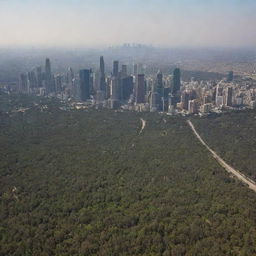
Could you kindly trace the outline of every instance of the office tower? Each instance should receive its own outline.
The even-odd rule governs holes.
[[[223,96],[216,96],[216,102],[215,103],[217,107],[221,107],[222,106],[224,102],[223,101]]]
[[[172,93],[175,94],[180,91],[181,82],[180,79],[180,70],[179,68],[175,68],[173,72],[173,84]]]
[[[114,61],[113,64],[113,75],[114,77],[118,77],[119,69],[119,62],[118,61]]]
[[[159,94],[157,92],[153,92],[151,93],[150,102],[150,111],[153,112],[158,111],[160,107],[160,105],[159,105],[161,100]]]
[[[159,70],[157,74],[156,87],[156,91],[160,96],[161,98],[163,95],[163,76],[160,70]]]
[[[101,74],[105,74],[105,70],[104,57],[102,56],[100,56],[100,72]]]
[[[20,75],[19,84],[19,92],[24,93],[28,93],[29,90],[28,85],[28,79],[27,75],[23,73],[23,74]]]
[[[143,103],[145,102],[145,78],[144,74],[138,74],[136,83],[135,94],[135,100],[136,104]]]
[[[232,87],[228,87],[226,91],[226,106],[232,106],[232,100],[233,88]]]
[[[114,76],[114,78],[113,76],[111,80],[110,91],[110,107],[111,109],[115,109],[119,107],[120,103],[120,91],[118,78]]]
[[[186,110],[188,110],[188,105],[190,97],[190,94],[188,93],[189,92],[183,91],[181,95],[181,107]]]
[[[43,86],[42,83],[43,78],[42,73],[42,68],[41,67],[37,67],[36,69],[36,73],[37,87],[40,88]]]
[[[89,95],[91,95],[95,94],[93,86],[94,82],[94,75],[92,69],[90,69],[89,72]]]
[[[189,100],[188,106],[188,110],[190,114],[193,114],[197,112],[197,108],[196,101],[194,100]]]
[[[138,65],[137,64],[133,64],[133,74],[136,78],[138,74]]]
[[[80,98],[82,101],[86,101],[90,96],[90,70],[86,69],[84,69],[79,71],[79,78],[80,94]]]
[[[51,59],[47,58],[45,64],[45,84],[47,93],[49,93],[53,91],[52,84],[53,86],[52,80],[51,67],[50,60]]]
[[[67,73],[67,82],[66,80],[68,87],[68,88],[72,89],[72,82],[74,78],[74,73],[72,68],[70,67],[69,66]]]
[[[133,91],[133,78],[132,76],[128,76],[122,79],[122,99],[124,100],[128,100]]]
[[[175,110],[173,100],[174,102],[174,97],[171,92],[170,94],[169,92],[168,99],[168,113],[173,114],[174,114]]]
[[[62,80],[61,75],[56,75],[55,80],[55,89],[56,93],[60,93],[62,90]]]
[[[30,71],[32,72],[28,72],[28,86],[29,90],[32,90],[36,88],[37,86],[37,82],[36,75],[34,71]]]
[[[122,65],[121,73],[121,77],[124,78],[128,76],[127,69],[127,65]]]
[[[100,58],[100,66],[99,81],[99,88],[98,88],[101,92],[102,90],[104,94],[106,90],[106,83],[105,72],[105,68],[104,59],[102,55]]]
[[[80,94],[81,96],[80,89],[80,84],[78,79],[74,78],[72,81],[71,95],[72,95],[75,100],[80,100]]]
[[[232,82],[233,80],[233,75],[234,77],[233,72],[234,71],[230,71],[228,74],[227,78],[227,82]]]

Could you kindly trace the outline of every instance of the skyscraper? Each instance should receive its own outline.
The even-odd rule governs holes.
[[[135,100],[136,104],[143,103],[145,102],[145,78],[144,74],[138,74],[136,83],[135,94]]]
[[[28,79],[27,75],[23,73],[23,74],[20,75],[19,86],[19,91],[22,93],[28,93],[29,90],[28,85]]]
[[[101,74],[105,74],[105,70],[104,57],[102,56],[100,56],[100,70]]]
[[[163,95],[163,76],[160,70],[159,70],[157,74],[156,87],[156,91],[160,96],[161,98]]]
[[[226,101],[226,106],[232,106],[232,100],[233,88],[232,87],[228,87],[226,91],[226,98],[225,103]]]
[[[133,77],[131,76],[129,76],[122,79],[122,99],[127,100],[129,99],[131,94],[132,94],[133,90]]]
[[[67,73],[67,82],[66,80],[69,89],[73,88],[72,87],[72,82],[74,78],[74,73],[72,68],[70,67],[69,66]]]
[[[99,80],[100,85],[99,86],[99,90],[103,91],[104,92],[106,91],[106,87],[105,74],[105,68],[104,59],[102,55],[100,58],[100,72],[99,76],[100,76],[99,78],[100,82]]]
[[[173,106],[176,107],[177,104],[180,100],[180,88],[181,84],[180,77],[180,70],[179,68],[175,68],[173,72],[173,76],[172,89],[173,100],[172,101]]]
[[[124,78],[127,77],[127,65],[122,65],[121,75],[123,79]]]
[[[119,67],[119,62],[118,61],[114,61],[113,64],[113,75],[114,77],[118,77]]]
[[[233,76],[233,71],[230,71],[228,74],[227,78],[227,82],[232,82],[233,80],[234,74]]]
[[[37,67],[36,70],[36,74],[37,86],[38,88],[42,87],[42,82],[43,78],[42,75],[42,71],[41,67]]]
[[[90,96],[90,70],[86,69],[85,69],[79,71],[79,76],[80,82],[79,80],[80,90],[80,97],[82,101],[86,101]]]
[[[172,93],[175,94],[179,91],[180,91],[181,82],[180,79],[180,70],[179,68],[175,68],[173,72],[173,84]]]
[[[111,109],[115,109],[119,107],[120,103],[120,95],[119,80],[116,76],[112,77],[111,81],[110,90],[110,107]]]
[[[62,90],[62,79],[61,74],[60,76],[59,74],[55,76],[55,89],[56,93],[60,93]]]
[[[47,93],[49,93],[53,91],[52,84],[53,86],[52,80],[51,67],[50,60],[51,59],[47,58],[45,64],[45,84]]]

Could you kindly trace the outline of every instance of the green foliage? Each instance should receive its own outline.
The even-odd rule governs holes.
[[[254,228],[256,224],[256,195],[240,183],[230,178],[226,173],[197,141],[191,132],[184,119],[176,117],[163,117],[157,114],[141,114],[130,112],[116,112],[105,110],[98,111],[94,110],[64,111],[60,110],[57,101],[53,105],[49,99],[41,99],[39,105],[31,105],[30,109],[23,113],[10,112],[1,115],[0,136],[0,255],[33,255],[37,256],[52,255],[66,256],[73,255],[129,255],[152,256],[169,255],[173,256],[252,255],[256,253],[256,233]],[[146,127],[140,136],[141,117],[147,121]],[[31,104],[32,99],[24,99],[27,105]],[[45,104],[49,107],[43,110],[40,106]],[[0,96],[3,101],[10,96]]]
[[[256,154],[256,110],[248,110],[244,112],[232,112],[222,115],[215,117],[210,117],[203,119],[195,119],[194,122],[198,130],[202,136],[213,149],[218,153],[230,164],[237,169],[249,176],[256,181],[256,168],[255,170],[256,160],[255,156]]]

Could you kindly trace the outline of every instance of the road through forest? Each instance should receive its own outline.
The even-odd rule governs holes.
[[[249,188],[255,192],[256,192],[256,183],[252,180],[243,174],[239,171],[235,169],[224,161],[219,155],[208,146],[198,133],[195,128],[193,124],[190,120],[187,120],[187,122],[195,135],[199,141],[203,144],[216,160],[227,172],[231,173],[240,180],[240,181],[249,186]]]

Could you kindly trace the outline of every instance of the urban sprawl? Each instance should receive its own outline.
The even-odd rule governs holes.
[[[192,78],[190,82],[183,82],[181,78],[181,73],[179,68],[175,68],[171,74],[164,75],[159,70],[157,74],[145,75],[145,66],[141,64],[133,64],[130,72],[128,72],[128,65],[122,65],[119,68],[119,61],[114,61],[112,73],[106,76],[105,69],[105,65],[103,56],[101,56],[98,70],[94,72],[90,69],[81,69],[77,75],[70,67],[65,74],[53,74],[51,70],[51,64],[50,59],[46,59],[45,65],[44,69],[38,67],[31,71],[20,75],[18,85],[16,90],[21,93],[41,96],[56,97],[64,101],[69,102],[76,108],[94,107],[101,108],[120,109],[138,111],[165,112],[171,115],[178,114],[186,115],[191,114],[195,114],[206,115],[210,113],[219,113],[226,110],[236,110],[256,107],[256,86],[252,79],[244,78],[240,77],[235,79],[232,71],[229,72],[226,77],[219,81],[196,81]],[[11,91],[9,87],[4,89]]]

